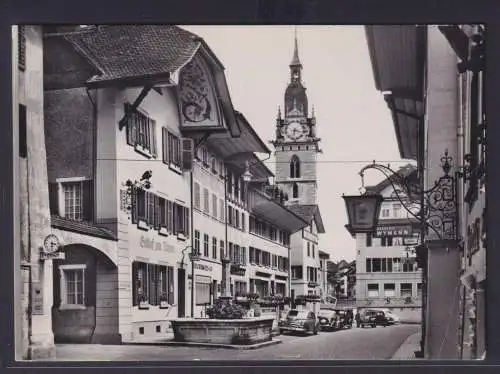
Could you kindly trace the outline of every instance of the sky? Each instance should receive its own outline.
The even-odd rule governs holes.
[[[330,259],[336,262],[342,259],[349,261],[355,260],[355,241],[346,230],[347,216],[342,194],[358,194],[360,185],[359,169],[375,160],[396,168],[409,162],[400,158],[390,112],[381,94],[375,88],[371,64],[363,26],[297,26],[299,57],[303,66],[302,79],[307,91],[309,112],[314,104],[317,126],[317,136],[321,138],[320,148],[324,151],[318,155],[318,201],[326,233],[320,236],[320,248],[330,254]],[[279,105],[283,109],[285,89],[290,79],[289,67],[293,54],[295,25],[255,26],[181,26],[202,37],[223,64],[234,108],[243,113],[261,138],[273,149],[268,142],[273,139],[275,132],[275,122]],[[365,185],[376,184],[384,178],[379,172],[372,170],[365,174]],[[265,164],[274,172],[274,156]]]

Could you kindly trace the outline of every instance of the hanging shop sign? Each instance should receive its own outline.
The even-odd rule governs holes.
[[[375,235],[377,237],[396,237],[413,236],[413,227],[410,225],[377,225]]]
[[[54,234],[50,234],[45,237],[40,253],[40,260],[52,260],[56,259],[63,260],[65,259],[65,253],[59,251],[61,247],[61,243],[58,237]]]

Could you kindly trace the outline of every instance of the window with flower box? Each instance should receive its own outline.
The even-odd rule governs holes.
[[[163,300],[172,306],[174,303],[174,267],[146,263],[142,262],[132,262],[132,279],[133,289],[132,302],[133,306],[137,306],[141,304],[155,305],[160,305]]]

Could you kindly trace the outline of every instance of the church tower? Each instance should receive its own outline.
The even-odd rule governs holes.
[[[317,205],[317,167],[316,162],[320,139],[316,137],[316,122],[313,109],[309,118],[308,103],[306,91],[302,81],[302,65],[299,58],[297,36],[295,31],[294,49],[292,61],[289,66],[290,70],[290,81],[285,91],[284,100],[284,113],[279,108],[276,123],[276,136],[272,143],[275,148],[276,170],[276,182],[288,195],[288,205]]]

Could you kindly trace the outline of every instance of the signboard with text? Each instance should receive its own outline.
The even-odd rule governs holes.
[[[398,237],[413,236],[413,227],[410,225],[378,225],[375,232],[375,237]]]

